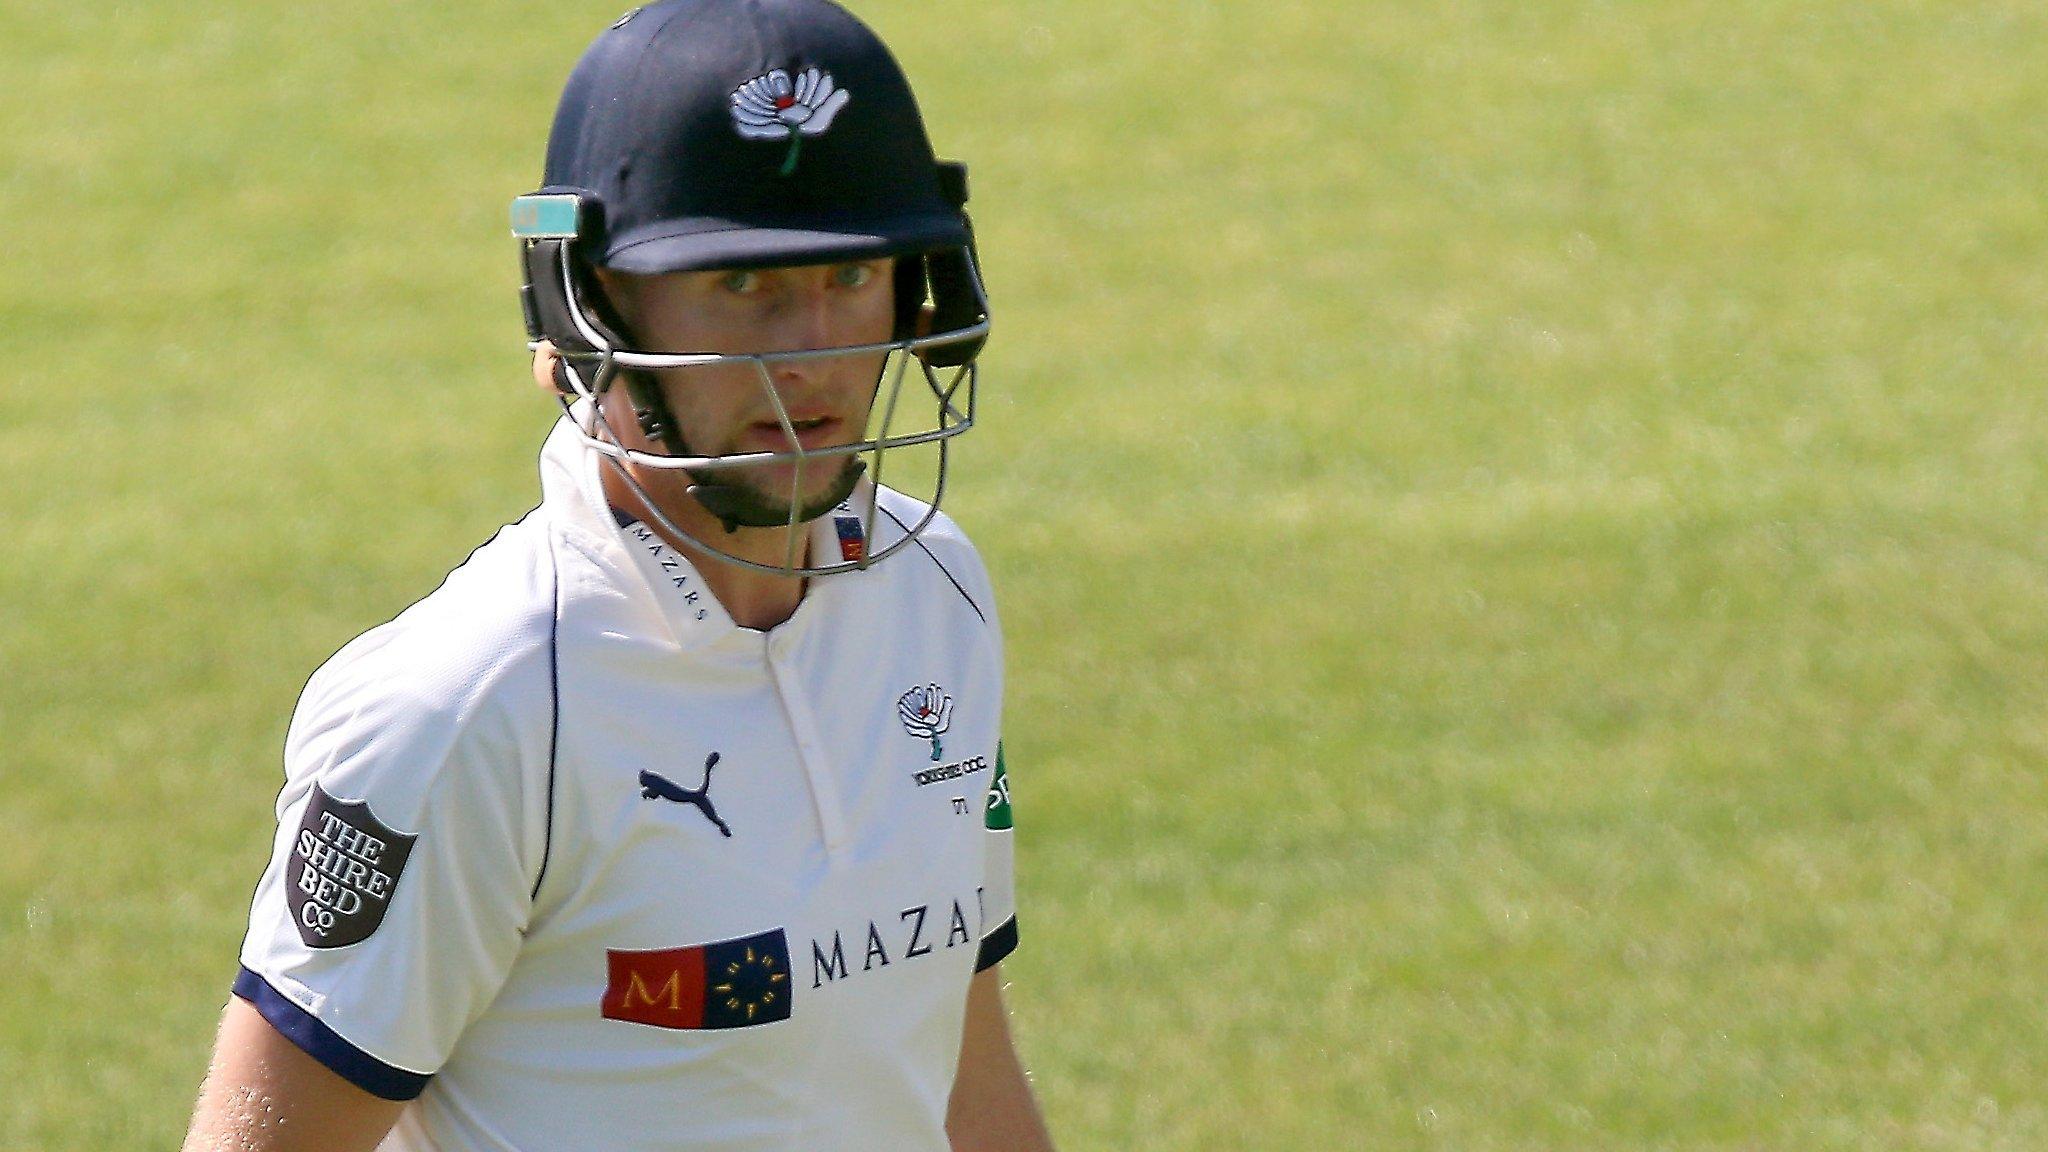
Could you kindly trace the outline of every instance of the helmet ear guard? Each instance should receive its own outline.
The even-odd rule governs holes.
[[[527,306],[529,337],[549,340],[561,352],[582,355],[595,355],[625,347],[629,342],[624,335],[625,327],[588,268],[571,250],[572,240],[542,240],[527,243],[523,256],[527,281],[522,290],[522,302]],[[570,297],[569,282],[574,284],[574,300]]]
[[[970,241],[966,247],[926,255],[923,260],[925,277],[929,279],[931,300],[929,322],[931,333],[941,333],[973,327],[987,318],[988,307],[981,283],[970,226]],[[924,349],[920,354],[929,365],[942,368],[958,367],[973,362],[986,342],[986,334]]]
[[[971,219],[964,209],[968,199],[968,168],[963,162],[941,160],[936,166],[942,196],[960,211],[967,238],[964,246],[924,255],[921,279],[928,280],[931,300],[929,321],[931,333],[940,333],[970,328],[987,320],[989,309],[981,279]],[[985,335],[957,342],[933,346],[922,351],[923,360],[935,367],[957,367],[974,361],[987,340]]]
[[[642,433],[679,456],[687,452],[678,427],[656,383],[647,373],[611,366],[608,354],[630,346],[626,328],[586,262],[573,249],[580,238],[597,231],[602,205],[581,193],[542,191],[513,201],[513,233],[522,239],[522,310],[530,341],[547,340],[559,353],[553,372],[556,389],[571,400],[584,392],[571,377],[576,362],[597,363],[596,371],[585,387],[593,394],[604,392],[615,375],[625,386]]]
[[[971,220],[964,211],[967,198],[967,165],[954,161],[939,161],[936,165],[942,194],[960,213],[968,237],[965,247],[899,257],[895,267],[896,339],[907,339],[973,327],[988,319],[988,305],[980,278]],[[918,354],[933,367],[957,367],[975,360],[985,343],[986,335],[922,349]]]
[[[571,295],[571,283],[579,274],[572,247],[577,241],[602,232],[602,205],[593,197],[574,189],[546,188],[514,199],[511,208],[512,233],[522,242],[522,310],[530,340],[549,340],[561,353],[597,354],[622,346],[623,342],[602,316],[582,315]]]

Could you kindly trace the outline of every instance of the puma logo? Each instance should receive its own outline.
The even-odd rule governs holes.
[[[728,826],[719,816],[708,795],[712,770],[720,758],[720,753],[713,751],[705,762],[703,784],[696,790],[683,788],[659,774],[644,770],[638,773],[644,799],[663,799],[696,807],[715,825],[724,836],[730,838],[733,834]]]

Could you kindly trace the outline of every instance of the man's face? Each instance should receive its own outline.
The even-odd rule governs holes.
[[[894,334],[893,259],[769,269],[740,269],[639,276],[602,272],[605,287],[641,347],[656,352],[737,354],[782,352],[884,342]],[[794,450],[754,363],[668,369],[657,373],[668,404],[693,455],[714,456]],[[804,449],[812,450],[862,441],[885,353],[768,363],[766,371]],[[793,462],[706,471],[704,480],[747,488],[769,509],[787,510],[798,471]],[[851,456],[806,460],[798,502],[806,505],[830,492]],[[616,428],[637,431],[628,415]]]

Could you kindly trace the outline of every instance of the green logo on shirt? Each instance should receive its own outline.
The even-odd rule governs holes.
[[[985,827],[991,830],[1006,830],[1014,827],[1010,793],[1004,761],[1003,746],[999,742],[995,767],[987,792]]]

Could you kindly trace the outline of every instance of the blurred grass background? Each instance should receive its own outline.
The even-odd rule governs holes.
[[[1020,1039],[1067,1149],[2020,1149],[2046,1146],[2048,644],[2041,368],[2048,360],[2048,11],[2022,2],[1202,2],[855,3],[906,61],[940,150],[967,160],[998,314],[981,416],[949,504],[991,560],[1012,645],[1009,744],[1020,808],[1026,945],[1007,966]],[[0,212],[9,223],[0,319],[12,334],[0,446],[0,1148],[121,1150],[175,1145],[197,1085],[268,836],[283,726],[306,674],[352,634],[395,613],[536,495],[531,459],[551,412],[526,382],[504,203],[533,184],[558,83],[613,7],[508,0],[301,6],[13,2],[0,12]]]

